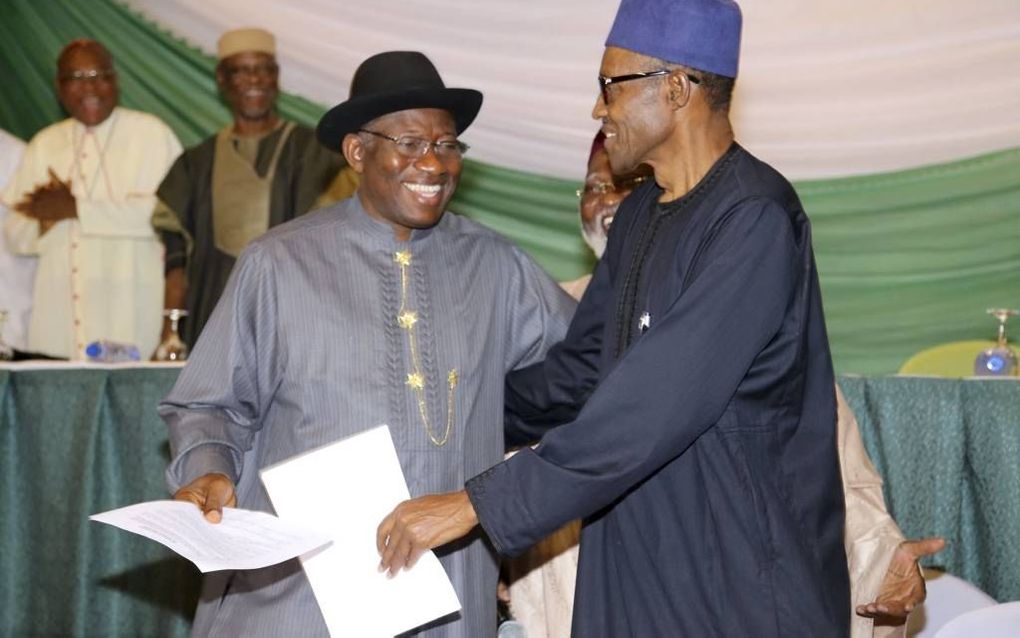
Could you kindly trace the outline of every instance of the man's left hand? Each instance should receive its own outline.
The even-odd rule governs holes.
[[[926,594],[924,578],[917,562],[919,558],[937,553],[945,547],[945,541],[939,537],[917,540],[909,540],[901,543],[894,554],[881,585],[878,597],[871,603],[857,606],[856,611],[858,615],[876,619],[877,624],[902,624],[910,612],[924,601]]]
[[[402,502],[380,524],[377,531],[377,547],[381,556],[380,571],[387,571],[392,578],[402,568],[411,568],[425,551],[440,546],[464,536],[478,524],[476,513],[465,490],[450,493],[425,496]]]

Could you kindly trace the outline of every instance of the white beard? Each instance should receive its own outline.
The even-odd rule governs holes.
[[[582,223],[582,236],[586,243],[595,255],[597,259],[601,259],[605,251],[607,243],[607,235],[599,230],[591,233]]]

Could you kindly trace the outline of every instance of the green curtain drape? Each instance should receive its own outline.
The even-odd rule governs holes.
[[[950,164],[888,174],[796,183],[813,223],[815,245],[835,363],[840,372],[891,373],[914,352],[942,342],[992,336],[995,324],[983,314],[986,306],[1020,306],[1020,148]],[[8,0],[0,11],[0,54],[9,89],[0,100],[0,126],[24,138],[62,116],[52,90],[53,63],[62,44],[76,37],[93,37],[106,43],[118,62],[123,105],[155,113],[173,127],[185,145],[192,144],[229,122],[228,112],[217,96],[212,73],[215,61],[112,0]],[[529,252],[557,279],[571,279],[589,270],[593,261],[579,237],[573,182],[520,172],[469,161],[452,209],[472,217],[503,233]],[[293,95],[282,95],[278,108],[285,117],[313,125],[325,108]]]

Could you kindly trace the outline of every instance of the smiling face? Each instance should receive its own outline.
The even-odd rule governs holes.
[[[656,156],[665,146],[672,132],[673,112],[668,97],[667,74],[627,82],[621,82],[607,87],[608,105],[600,94],[592,113],[593,117],[603,122],[602,130],[606,137],[605,146],[613,171],[618,174],[632,173],[640,164],[652,162]],[[614,47],[606,47],[599,74],[608,77],[619,76],[654,70],[649,68],[649,58],[627,50]]]
[[[272,122],[275,112],[275,104],[278,93],[278,66],[273,56],[263,52],[243,52],[222,59],[217,68],[217,82],[222,94],[230,106],[235,121],[258,122],[263,121]]]
[[[111,56],[99,43],[89,41],[79,44],[75,43],[64,49],[58,63],[57,85],[59,100],[67,112],[75,119],[87,126],[95,126],[106,120],[118,103],[118,85]]]
[[[618,206],[623,197],[627,193],[622,194],[608,187],[613,184],[613,176],[610,166],[608,156],[604,148],[600,148],[591,155],[580,202],[580,212],[583,237],[597,257],[601,258],[605,248],[609,229]]]
[[[424,156],[413,158],[402,155],[394,142],[364,133],[347,135],[343,142],[343,152],[350,165],[360,174],[359,196],[368,214],[391,225],[398,241],[407,241],[412,230],[428,228],[438,223],[455,191],[462,168],[462,157],[438,157],[431,146]],[[394,138],[409,136],[432,142],[457,140],[456,127],[451,113],[440,109],[412,109],[384,115],[364,125],[363,129]]]
[[[650,177],[650,170],[644,164],[634,173],[621,178],[613,175],[606,149],[602,147],[592,153],[588,165],[588,169],[580,201],[580,212],[583,238],[598,258],[602,257],[607,243],[609,230],[619,205],[633,190],[637,185]]]

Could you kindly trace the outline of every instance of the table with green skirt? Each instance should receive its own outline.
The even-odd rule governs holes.
[[[166,430],[155,409],[180,372],[177,366],[96,366],[12,364],[0,367],[0,584],[0,636],[186,636],[201,577],[194,566],[154,542],[88,520],[88,515],[145,500],[168,498],[163,473],[169,457]],[[940,535],[950,541],[947,550],[928,562],[968,580],[1001,601],[1020,600],[1020,444],[1020,381],[841,376],[840,384],[859,421],[866,446],[883,477],[890,509],[908,537]]]

